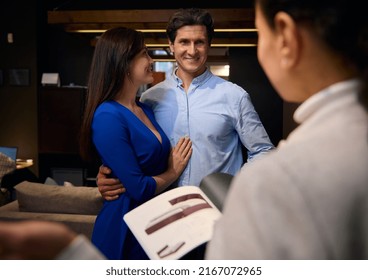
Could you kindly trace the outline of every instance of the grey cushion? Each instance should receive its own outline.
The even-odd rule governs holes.
[[[29,212],[52,213],[79,214],[97,215],[102,206],[103,200],[98,190],[96,187],[74,186],[70,187],[49,185],[25,181],[15,186],[15,187],[20,211]]]

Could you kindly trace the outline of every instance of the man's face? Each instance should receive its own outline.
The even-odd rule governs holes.
[[[189,74],[194,77],[195,77],[201,74],[205,71],[207,58],[209,50],[208,38],[207,37],[206,27],[201,25],[194,25],[192,26],[184,26],[177,30],[177,34],[176,38],[174,42],[170,42],[170,48],[173,53],[179,69],[177,74],[180,75],[181,73],[185,74]]]

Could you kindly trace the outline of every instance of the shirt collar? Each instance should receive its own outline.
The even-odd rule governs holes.
[[[300,105],[297,109],[294,114],[294,120],[298,123],[302,123],[311,116],[317,111],[321,108],[330,103],[334,100],[339,99],[347,95],[354,96],[354,98],[359,90],[361,83],[358,79],[352,79],[345,81],[339,82],[328,87],[320,91],[309,98]]]
[[[208,80],[213,74],[212,73],[207,66],[206,69],[202,74],[197,77],[193,79],[191,84],[194,86],[198,86],[202,84]],[[178,67],[176,67],[172,73],[172,76],[177,86],[180,86],[182,83],[182,81],[176,74]]]

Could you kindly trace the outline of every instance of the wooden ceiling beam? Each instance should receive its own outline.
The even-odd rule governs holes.
[[[76,32],[82,30],[106,30],[111,28],[116,27],[122,26],[135,29],[161,29],[166,30],[166,23],[149,22],[149,23],[144,22],[138,23],[123,22],[119,23],[81,23],[61,24],[58,25],[63,25],[65,32]],[[242,22],[222,22],[216,23],[216,29],[231,29],[248,28],[252,29],[255,28],[253,22],[244,21]]]
[[[122,26],[140,30],[145,29],[158,29],[165,30],[168,21],[171,16],[176,10],[174,9],[160,9],[156,10],[66,10],[48,11],[48,24],[60,26],[67,32],[79,32],[89,30],[100,30],[93,33],[100,34],[102,30],[106,30],[115,27]],[[214,19],[215,29],[255,29],[254,22],[254,9],[248,8],[241,8],[239,9],[208,9]],[[224,45],[225,44],[256,44],[257,34],[254,30],[253,32],[217,32],[212,43]],[[165,32],[157,33],[153,32],[145,33],[146,44],[167,44],[167,40]]]
[[[73,25],[77,24],[81,26],[84,24],[89,25],[104,25],[108,26],[110,24],[117,25],[132,24],[151,25],[158,26],[165,28],[170,16],[177,10],[167,9],[163,9],[159,10],[95,10],[61,11],[48,11],[48,24],[60,24],[66,26],[69,24]],[[242,8],[244,9],[208,9],[214,19],[216,28],[224,28],[229,25],[243,27],[251,25],[254,26],[254,9]]]
[[[235,44],[256,45],[257,43],[257,39],[255,38],[214,38],[212,42],[212,44],[216,45],[221,44],[221,45],[230,44]],[[168,39],[147,37],[146,39],[145,37],[145,43],[148,45],[164,45],[168,47]],[[96,43],[98,38],[94,38],[93,40],[92,38],[91,44],[93,47]]]

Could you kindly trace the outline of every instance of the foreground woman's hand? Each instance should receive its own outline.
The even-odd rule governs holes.
[[[0,259],[10,259],[14,260],[31,259],[35,259],[39,260],[46,259],[53,259],[76,238],[77,234],[64,225],[60,223],[41,221],[22,221],[20,222],[0,222]]]

